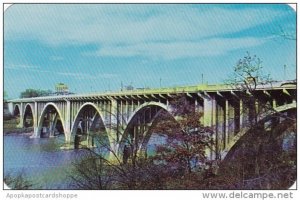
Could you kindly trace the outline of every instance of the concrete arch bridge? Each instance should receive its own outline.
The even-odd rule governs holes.
[[[124,143],[124,137],[130,135],[134,138],[142,137],[141,141],[141,146],[149,141],[149,137],[147,133],[153,122],[160,112],[170,112],[173,107],[169,104],[177,95],[184,95],[190,104],[198,111],[203,112],[203,117],[199,119],[199,123],[211,128],[214,133],[215,146],[209,153],[211,158],[219,157],[223,158],[232,147],[246,131],[253,120],[261,119],[272,114],[265,110],[267,106],[273,112],[280,112],[285,115],[289,115],[291,109],[296,111],[296,82],[290,83],[279,82],[271,85],[258,86],[254,92],[249,93],[234,89],[227,85],[203,85],[182,87],[138,90],[130,90],[117,92],[53,96],[30,98],[17,99],[9,101],[9,109],[12,114],[20,117],[20,122],[19,127],[27,127],[31,126],[35,129],[32,137],[38,138],[43,137],[53,137],[59,134],[63,134],[65,142],[64,148],[80,148],[80,146],[95,146],[92,135],[96,132],[101,132],[104,141],[113,149],[121,153]],[[250,103],[243,98],[246,95],[251,96],[252,101]]]

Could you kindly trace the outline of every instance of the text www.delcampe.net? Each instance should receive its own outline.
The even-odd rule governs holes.
[[[256,192],[238,191],[234,191],[232,192],[203,192],[202,194],[202,198],[205,199],[249,199],[262,199],[260,200],[269,199],[293,199],[293,192]]]

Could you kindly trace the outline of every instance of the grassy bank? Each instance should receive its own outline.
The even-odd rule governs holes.
[[[17,125],[19,122],[19,120],[15,118],[10,118],[12,119],[4,119],[3,124],[3,133],[6,134],[14,134],[29,133],[33,132],[33,127],[25,128],[18,128]]]

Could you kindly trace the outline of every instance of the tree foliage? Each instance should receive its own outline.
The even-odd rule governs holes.
[[[295,180],[295,146],[291,147],[291,151],[284,151],[282,147],[285,135],[296,132],[295,126],[296,118],[288,116],[293,112],[288,115],[276,112],[271,101],[273,97],[269,95],[258,93],[256,89],[265,85],[272,86],[272,81],[269,74],[264,73],[261,59],[256,56],[251,56],[248,51],[246,56],[240,59],[234,67],[233,75],[226,81],[237,93],[239,100],[242,100],[243,106],[240,111],[240,115],[245,115],[249,117],[243,122],[243,126],[250,128],[246,133],[233,147],[226,157],[226,160],[221,163],[219,172],[221,172],[217,177],[207,180],[213,189],[280,189],[289,187]],[[290,177],[289,182],[283,179],[284,174]],[[263,114],[268,114],[268,117],[259,120]]]
[[[8,96],[8,95],[7,91],[4,91],[3,94],[4,101],[7,100]]]
[[[20,97],[21,98],[29,98],[33,97],[48,96],[52,94],[52,91],[51,90],[47,90],[31,89],[26,89],[25,91],[21,92]]]
[[[218,176],[209,178],[203,181],[204,185],[209,184],[210,189],[287,189],[293,184],[296,179],[296,161],[297,157],[296,150],[296,121],[287,118],[286,120],[267,131],[258,127],[254,127],[237,143],[235,147],[221,164]],[[288,140],[290,144],[286,144]]]
[[[273,115],[266,119],[270,121],[281,119],[282,123],[275,127],[270,122],[270,127],[266,126],[267,122],[258,121],[260,113],[274,110],[271,104],[264,101],[265,99],[257,97],[256,89],[262,85],[272,83],[270,76],[264,74],[262,62],[257,56],[251,56],[249,52],[247,55],[238,61],[234,68],[233,76],[228,82],[236,93],[233,101],[239,101],[233,105],[238,107],[241,115],[248,114],[249,131],[239,140],[226,157],[225,162],[216,162],[209,160],[206,151],[208,149],[212,150],[214,145],[213,138],[213,131],[211,127],[204,127],[200,122],[203,113],[198,110],[192,100],[185,95],[173,96],[169,104],[168,111],[162,109],[158,112],[146,133],[137,133],[125,135],[127,124],[121,127],[114,123],[122,121],[127,122],[122,116],[116,116],[110,113],[117,120],[112,120],[110,125],[118,136],[128,143],[130,150],[129,158],[124,163],[124,155],[110,144],[103,142],[102,132],[95,133],[94,137],[98,142],[98,148],[100,152],[93,148],[86,148],[94,158],[85,160],[76,165],[72,175],[79,189],[214,189],[279,189],[286,188],[292,184],[295,179],[296,153],[294,136],[290,133],[296,132],[295,118],[285,118],[280,113],[272,112]],[[143,156],[142,148],[143,137],[156,133],[166,139],[164,143],[156,146],[155,155]],[[289,146],[286,152],[283,142],[294,144]],[[110,158],[102,154],[103,150],[109,152]],[[243,109],[240,109],[240,99],[243,103]],[[256,108],[257,102],[260,106],[260,110]],[[137,119],[135,126],[140,126]],[[116,143],[121,142],[116,140],[110,143]],[[288,180],[284,180],[285,173]]]
[[[158,133],[168,138],[165,144],[157,146],[155,155],[146,157],[138,151],[140,144],[139,137],[133,139],[128,139],[129,145],[134,148],[131,152],[128,162],[122,159],[122,152],[119,152],[103,139],[103,132],[93,132],[94,141],[98,148],[85,148],[93,158],[88,157],[82,161],[74,164],[74,171],[70,174],[71,178],[77,187],[83,189],[164,189],[175,189],[179,185],[173,184],[173,180],[177,180],[181,177],[195,172],[195,163],[205,163],[207,159],[205,149],[212,144],[210,137],[211,132],[208,128],[206,129],[201,125],[200,120],[202,113],[197,111],[192,103],[183,95],[175,98],[169,103],[172,108],[171,113],[163,112],[159,112],[148,131],[150,134],[154,133]],[[125,132],[125,130],[120,131],[120,127],[111,125],[120,134]],[[107,157],[103,152],[108,152],[110,158]]]
[[[20,190],[31,189],[32,189],[34,185],[32,181],[29,180],[26,176],[24,172],[19,172],[17,173],[6,173],[3,180],[6,185],[12,189]]]
[[[157,154],[154,158],[165,162],[171,168],[177,166],[177,170],[182,170],[183,175],[186,172],[191,173],[194,168],[200,163],[205,164],[207,160],[206,149],[211,147],[212,143],[212,132],[209,127],[203,127],[200,122],[200,119],[203,115],[203,113],[196,110],[195,106],[183,95],[174,98],[170,103],[171,113],[163,112],[156,120],[153,128],[151,131],[165,135],[167,138],[166,143],[158,146],[157,149]]]
[[[70,180],[70,186],[79,189],[87,189],[91,190],[100,189],[110,189],[113,184],[113,179],[114,181],[112,170],[104,161],[105,161],[102,156],[97,156],[91,151],[85,151],[84,154],[83,159],[73,161],[72,169],[69,175]]]
[[[270,74],[265,74],[263,70],[262,61],[260,58],[255,55],[251,55],[248,51],[246,54],[243,58],[239,59],[235,66],[234,65],[233,73],[230,78],[226,80],[226,83],[241,91],[247,91],[251,93],[252,92],[256,89],[258,85],[263,85],[270,84],[272,81],[270,77]]]

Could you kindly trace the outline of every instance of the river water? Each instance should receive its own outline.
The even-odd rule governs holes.
[[[70,173],[72,164],[76,159],[82,158],[84,154],[84,150],[76,149],[78,150],[62,150],[58,147],[64,142],[64,136],[53,138],[42,138],[32,139],[27,136],[22,135],[6,135],[4,138],[4,175],[9,173],[14,174],[22,173],[26,178],[33,183],[33,188],[40,189],[72,189],[69,181],[68,174]]]
[[[63,135],[53,138],[37,138],[33,139],[21,134],[19,135],[4,135],[4,175],[9,174],[7,173],[14,174],[22,173],[26,179],[33,183],[33,189],[74,189],[70,183],[71,179],[69,178],[72,168],[72,163],[78,159],[83,158],[85,154],[85,150],[81,149],[65,150],[60,149],[64,141],[64,137]],[[150,139],[148,149],[153,154],[156,144],[161,144],[163,138],[155,134]]]

